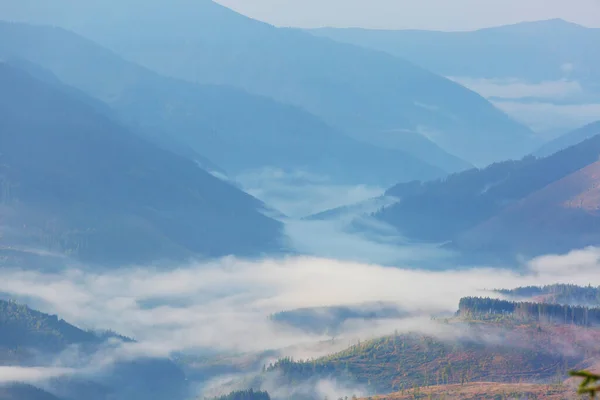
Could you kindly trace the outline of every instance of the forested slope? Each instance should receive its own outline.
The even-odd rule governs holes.
[[[65,254],[94,263],[119,264],[189,257],[194,255],[219,256],[234,254],[254,255],[280,249],[281,224],[263,215],[264,203],[202,170],[192,161],[162,149],[132,133],[122,126],[96,111],[93,107],[2,62],[0,68],[0,136],[0,216],[3,220],[3,246],[27,247]]]

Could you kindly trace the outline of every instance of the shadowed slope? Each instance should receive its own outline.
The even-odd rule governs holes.
[[[229,254],[256,254],[278,248],[280,224],[259,213],[263,206],[261,202],[205,172],[190,161],[158,148],[98,113],[90,106],[5,64],[0,64],[0,155],[1,208],[3,245],[22,245],[44,248],[75,255],[85,260],[100,262],[130,262],[197,255],[218,256]]]
[[[455,242],[456,246],[465,250],[483,252],[504,252],[508,251],[533,256],[548,252],[559,253],[578,248],[597,245],[600,241],[600,162],[596,162],[528,196],[504,210],[496,216],[459,236]]]
[[[339,43],[297,30],[277,28],[245,17],[208,0],[164,0],[91,1],[82,7],[69,0],[51,0],[56,10],[48,9],[46,13],[29,11],[24,7],[6,14],[22,20],[57,24],[89,37],[132,60],[164,74],[196,82],[232,85],[291,104],[297,105],[322,118],[325,122],[366,142],[391,141],[398,140],[397,147],[411,144],[402,134],[406,131],[423,135],[450,153],[472,163],[484,165],[496,160],[523,156],[533,145],[530,130],[512,120],[476,93],[404,60],[379,52]],[[41,7],[38,1],[28,1],[30,9]],[[427,141],[420,140],[417,145],[427,145]],[[413,152],[408,145],[404,150]]]
[[[267,167],[287,169],[302,169],[316,174],[329,176],[336,181],[359,183],[389,184],[398,180],[429,179],[445,175],[444,170],[421,160],[400,149],[386,149],[360,142],[341,133],[305,110],[231,87],[219,85],[199,85],[180,80],[163,77],[149,70],[126,61],[114,53],[73,33],[56,28],[7,23],[0,23],[0,56],[21,58],[37,64],[49,70],[65,83],[75,87],[113,107],[122,119],[162,145],[172,142],[185,144],[234,175],[246,170]],[[464,169],[468,165],[453,157],[441,158],[436,156],[443,168],[453,171]]]

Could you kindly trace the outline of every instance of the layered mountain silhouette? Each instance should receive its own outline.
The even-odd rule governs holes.
[[[30,75],[77,99],[93,107],[95,111],[112,119],[126,125],[136,133],[145,137],[161,147],[191,159],[204,169],[211,172],[226,175],[226,171],[207,158],[200,154],[180,139],[158,129],[149,127],[145,130],[141,128],[141,124],[125,116],[121,116],[119,112],[109,106],[105,103],[72,86],[65,85],[53,72],[25,59],[8,56],[5,62],[13,66],[26,72]]]
[[[102,263],[129,263],[196,256],[220,256],[230,254],[251,255],[279,249],[281,224],[263,215],[264,205],[256,199],[206,172],[190,160],[163,149],[136,135],[99,112],[92,106],[3,62],[0,67],[0,178],[1,185],[0,208],[3,247],[37,248],[74,256],[86,261]]]
[[[459,235],[454,242],[455,248],[471,252],[494,254],[518,254],[532,256],[549,253],[564,253],[572,250],[598,245],[600,241],[600,162],[596,162],[535,192],[503,210],[498,215]]]
[[[575,130],[562,135],[557,138],[550,141],[545,144],[533,154],[539,157],[542,157],[550,155],[564,149],[582,142],[587,139],[599,134],[600,134],[600,121],[597,121]]]
[[[517,78],[532,82],[552,81],[567,78],[580,81],[589,89],[598,93],[600,80],[597,66],[600,61],[600,53],[597,44],[600,40],[600,29],[588,28],[559,19],[545,21],[527,22],[466,32],[445,32],[410,30],[335,29],[331,28],[312,30],[312,34],[387,52],[408,59],[437,73],[446,76],[480,78]]]
[[[212,169],[216,168],[206,158],[233,175],[251,169],[267,167],[287,169],[299,169],[330,177],[334,180],[356,183],[390,184],[398,180],[427,179],[443,176],[447,171],[456,171],[468,168],[468,164],[434,147],[432,154],[441,167],[434,166],[398,149],[386,149],[363,143],[343,134],[304,110],[227,86],[217,85],[199,85],[180,80],[163,77],[147,69],[125,61],[114,53],[70,32],[57,28],[32,26],[23,24],[0,23],[0,55],[8,59],[25,60],[45,68],[62,81],[110,105],[122,120],[135,130],[163,146],[198,161]]]
[[[397,203],[384,207],[374,215],[378,218],[394,226],[410,238],[438,242],[456,241],[455,246],[466,251],[521,251],[529,255],[598,243],[593,233],[595,226],[595,200],[597,162],[600,154],[600,136],[595,136],[545,158],[527,157],[521,160],[498,163],[481,170],[475,169],[452,175],[445,179],[423,183],[417,182],[397,185],[386,192],[386,196],[398,198]]]
[[[522,156],[533,149],[530,130],[512,120],[474,92],[402,59],[383,53],[316,37],[303,31],[277,28],[242,16],[209,0],[179,0],[167,2],[163,0],[91,1],[83,6],[72,0],[54,0],[50,2],[29,0],[21,6],[4,7],[3,14],[12,19],[56,24],[71,29],[98,42],[132,60],[161,73],[194,82],[231,85],[287,103],[299,106],[320,117],[327,123],[363,141],[378,144],[382,142],[412,152],[411,143],[416,142],[415,154],[428,154],[420,146],[430,147],[433,142],[452,154],[477,165],[484,165],[497,160]]]

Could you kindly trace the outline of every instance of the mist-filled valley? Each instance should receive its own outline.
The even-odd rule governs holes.
[[[443,31],[349,27],[278,26],[251,18],[211,0],[140,1],[0,0],[0,400],[187,400],[510,399],[577,399],[581,381],[572,371],[600,372],[600,53],[600,25],[587,27],[560,19],[491,26],[477,31]]]

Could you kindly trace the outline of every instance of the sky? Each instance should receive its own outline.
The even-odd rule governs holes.
[[[589,27],[600,27],[600,0],[427,0],[216,0],[220,3],[246,15],[278,26],[313,27],[333,26],[338,27],[359,27],[381,29],[404,29],[469,30],[526,21],[560,18]]]

